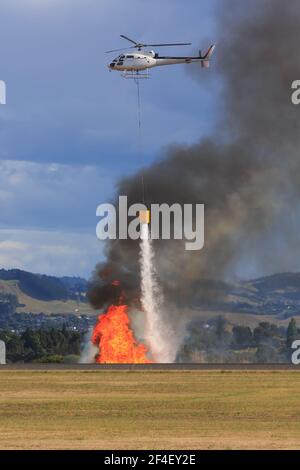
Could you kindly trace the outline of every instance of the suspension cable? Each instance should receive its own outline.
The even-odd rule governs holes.
[[[144,174],[145,162],[144,157],[143,142],[142,129],[141,108],[141,103],[140,88],[139,77],[135,78],[135,80],[137,87],[137,91],[138,113],[138,121],[139,143],[139,155],[142,160],[141,185],[142,183],[142,201],[144,205],[145,203],[145,178]]]

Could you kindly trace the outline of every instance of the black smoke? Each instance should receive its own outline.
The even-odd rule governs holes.
[[[205,303],[215,296],[214,289],[206,289],[208,279],[225,279],[236,274],[242,266],[253,265],[264,273],[284,270],[297,266],[297,249],[299,252],[299,240],[296,220],[299,200],[300,164],[300,108],[291,104],[291,82],[300,78],[300,56],[297,49],[299,40],[300,6],[298,0],[255,0],[248,2],[241,0],[223,0],[218,5],[218,36],[216,53],[210,71],[194,69],[193,74],[202,85],[206,85],[217,76],[222,83],[220,101],[221,116],[212,136],[192,146],[172,148],[162,159],[146,169],[144,175],[147,186],[147,203],[205,203],[205,248],[199,252],[185,251],[182,243],[177,241],[157,241],[155,245],[157,269],[166,295],[176,303],[190,303],[195,296]],[[129,300],[138,298],[139,288],[138,242],[121,240],[108,243],[106,249],[107,263],[96,267],[91,286],[90,299],[93,306],[98,308],[114,299],[102,273],[109,269],[111,278],[119,279]],[[119,182],[118,195],[128,195],[129,204],[141,201],[141,175],[137,174]],[[204,119],[199,109],[199,119]]]

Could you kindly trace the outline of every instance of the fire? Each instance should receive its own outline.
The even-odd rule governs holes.
[[[111,305],[107,310],[105,314],[98,316],[98,322],[94,329],[92,337],[92,343],[99,347],[99,353],[96,359],[96,363],[147,363],[151,362],[147,357],[147,349],[145,345],[138,343],[134,337],[133,331],[130,328],[130,321],[127,313],[128,307],[125,305]]]

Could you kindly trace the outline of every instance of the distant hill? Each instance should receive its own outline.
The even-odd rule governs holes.
[[[1,300],[4,296],[9,295],[17,296],[16,297],[18,301],[17,313],[27,313],[38,314],[42,313],[46,315],[60,315],[72,314],[77,316],[80,315],[95,315],[95,311],[90,306],[88,302],[79,302],[75,300],[55,300],[49,301],[39,300],[29,296],[20,289],[18,281],[4,281],[0,280],[0,306],[1,304]]]
[[[74,293],[77,297],[78,293],[86,293],[88,288],[88,281],[85,279],[80,277],[76,277],[64,276],[66,277],[61,277],[60,279],[65,286],[67,288],[69,293]]]
[[[281,273],[279,274],[275,274],[270,276],[264,277],[251,281],[252,285],[257,289],[261,291],[266,290],[272,291],[281,290],[285,290],[298,292],[300,299],[300,273]]]
[[[292,316],[300,316],[300,273],[281,273],[273,275],[232,284],[219,281],[205,280],[197,282],[193,287],[193,293],[189,304],[178,304],[182,311],[194,311],[198,316],[210,318],[217,315],[224,315],[231,318],[235,323],[252,325],[263,320],[274,322],[278,324],[286,324]],[[8,295],[16,296],[18,300],[17,313],[72,314],[79,315],[84,314],[95,316],[95,312],[86,301],[86,294],[88,287],[88,281],[79,277],[58,277],[32,273],[17,269],[9,270],[0,269],[0,296],[3,295],[3,303]]]
[[[223,308],[232,312],[246,313],[260,315],[275,315],[279,319],[283,319],[300,315],[300,273],[281,273],[239,283],[227,289],[227,294],[223,302]]]
[[[252,288],[253,292],[257,297],[258,302],[263,302],[265,308],[270,306],[272,311],[276,311],[279,315],[283,316],[300,315],[300,273],[282,273],[253,280],[246,284],[248,287]]]
[[[32,273],[17,269],[8,270],[0,269],[0,301],[8,296],[15,296],[18,301],[17,313],[30,313],[37,314],[42,313],[47,315],[52,314],[94,315],[95,311],[90,306],[86,300],[86,293],[88,284],[85,279],[77,277],[58,277]]]
[[[63,301],[72,300],[84,300],[87,287],[87,282],[85,279],[73,277],[65,277],[61,278],[40,274],[36,274],[17,269],[8,270],[0,269],[0,280],[7,281],[18,281],[19,289],[25,294],[38,300],[47,301],[59,300]]]

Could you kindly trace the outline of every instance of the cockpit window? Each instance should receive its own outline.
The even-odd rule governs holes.
[[[134,58],[134,56],[132,55],[127,55],[126,58]]]

